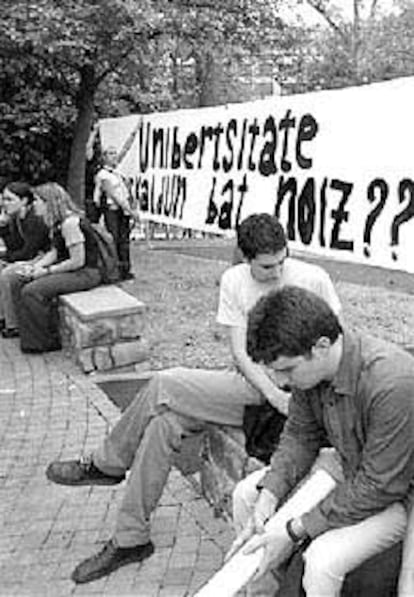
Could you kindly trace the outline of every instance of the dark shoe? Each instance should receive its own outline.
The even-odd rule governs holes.
[[[125,479],[125,475],[119,476],[111,476],[104,473],[98,469],[90,459],[85,459],[66,461],[57,461],[50,464],[46,471],[46,475],[49,480],[58,484],[74,486],[89,485],[112,485],[117,484]]]
[[[123,281],[131,280],[135,279],[135,275],[131,272],[128,272],[121,275],[122,282]]]
[[[78,565],[73,572],[71,578],[76,583],[86,583],[109,574],[124,565],[135,562],[139,562],[151,556],[154,550],[154,546],[151,541],[143,545],[122,548],[116,546],[113,540],[109,540],[104,546],[102,550],[95,555],[85,560]]]
[[[2,333],[3,338],[16,338],[20,336],[19,331],[17,328],[4,328],[1,333]]]
[[[4,319],[0,319],[0,331],[3,331],[5,329],[6,325],[5,321]]]

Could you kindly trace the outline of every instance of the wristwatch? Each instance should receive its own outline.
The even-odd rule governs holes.
[[[301,546],[310,542],[310,538],[300,518],[296,519],[292,518],[287,521],[286,526],[286,530],[290,538],[296,546]],[[295,530],[293,527],[293,523],[295,520]]]

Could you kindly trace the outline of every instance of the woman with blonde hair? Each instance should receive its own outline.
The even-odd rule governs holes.
[[[83,216],[83,212],[76,206],[67,192],[58,183],[46,183],[33,189],[38,200],[37,205],[38,211],[42,213],[51,235],[51,249],[34,264],[25,283],[16,281],[12,290],[18,316],[20,338],[22,351],[35,353],[57,350],[61,347],[59,333],[57,300],[60,295],[92,288],[101,283],[101,275],[97,265],[98,261],[98,248],[89,224]]]

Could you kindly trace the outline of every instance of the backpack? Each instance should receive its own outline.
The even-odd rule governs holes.
[[[98,268],[100,271],[102,278],[102,282],[105,284],[111,284],[119,281],[120,279],[119,263],[116,249],[112,234],[102,225],[98,223],[88,222],[88,228],[96,242],[98,249]]]

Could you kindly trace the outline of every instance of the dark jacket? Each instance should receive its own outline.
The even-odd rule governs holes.
[[[367,336],[345,333],[343,356],[337,373],[332,383],[324,383],[310,390],[293,392],[288,417],[278,447],[271,460],[271,467],[261,484],[282,500],[309,470],[325,441],[336,448],[342,462],[345,478],[324,500],[302,517],[307,533],[314,537],[330,529],[354,524],[384,509],[396,501],[405,501],[414,477],[414,360],[409,354],[388,343]]]
[[[6,248],[6,252],[3,259],[8,262],[24,261],[32,259],[42,251],[47,251],[50,247],[49,231],[42,217],[37,215],[32,206],[28,211],[24,219],[13,217],[5,225],[0,227],[0,236],[4,241]]]

